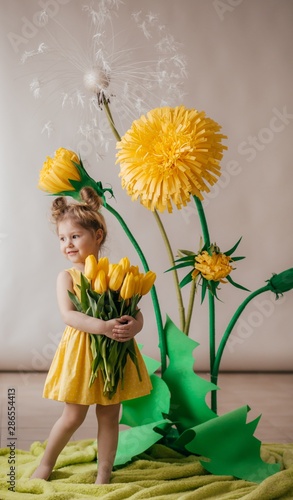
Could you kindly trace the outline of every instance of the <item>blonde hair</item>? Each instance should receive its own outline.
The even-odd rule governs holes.
[[[94,190],[92,187],[83,187],[80,193],[81,202],[72,203],[68,203],[66,197],[58,197],[53,201],[51,209],[51,215],[52,221],[57,227],[58,232],[58,226],[60,222],[66,219],[71,219],[85,229],[96,232],[97,230],[102,229],[103,233],[103,238],[100,244],[103,244],[107,235],[107,229],[105,220],[100,211],[102,204],[101,199]]]

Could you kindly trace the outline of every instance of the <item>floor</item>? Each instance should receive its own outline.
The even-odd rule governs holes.
[[[254,435],[263,442],[272,442],[289,443],[293,441],[293,373],[222,373],[219,377],[218,385],[221,389],[218,393],[218,415],[222,414],[247,404],[251,409],[248,416],[250,421],[262,414],[261,418]],[[13,438],[17,438],[17,448],[27,450],[33,441],[43,441],[47,438],[51,427],[62,411],[63,403],[42,399],[42,390],[46,373],[27,373],[1,372],[0,377],[1,397],[1,424],[0,447],[6,447],[7,440],[12,438],[8,435],[12,422],[8,425],[8,408],[9,402],[8,395],[15,395],[15,405],[13,404],[14,398],[10,398],[10,417],[12,421],[16,417],[15,434]],[[90,407],[86,420],[73,437],[74,440],[96,437],[96,427],[94,407]],[[206,374],[201,373],[200,377],[207,378]]]

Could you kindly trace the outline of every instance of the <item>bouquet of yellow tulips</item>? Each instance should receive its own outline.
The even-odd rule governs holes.
[[[139,310],[137,305],[143,295],[147,294],[153,286],[156,276],[151,270],[146,273],[140,273],[138,266],[131,266],[128,257],[123,258],[116,264],[111,264],[107,257],[100,258],[98,263],[94,255],[89,255],[86,259],[84,273],[81,273],[80,292],[80,299],[68,290],[69,296],[77,310],[93,317],[107,320],[127,315],[135,317]],[[97,335],[91,334],[91,349],[93,357],[91,377],[89,383],[90,387],[96,378],[99,368],[102,374],[104,383],[103,392],[110,400],[116,392],[119,381],[121,381],[121,387],[124,387],[124,370],[128,355],[136,367],[139,380],[141,380],[133,339],[122,343],[111,339],[104,335]]]

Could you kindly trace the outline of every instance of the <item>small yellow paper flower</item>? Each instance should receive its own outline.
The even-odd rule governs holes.
[[[204,251],[195,257],[195,269],[192,274],[194,280],[199,273],[207,280],[225,283],[224,278],[229,275],[233,268],[230,263],[231,257],[221,253],[213,252],[211,256],[207,251]]]
[[[80,175],[76,167],[74,166],[73,161],[79,164],[79,157],[73,152],[64,148],[59,148],[55,153],[54,158],[47,157],[47,159],[44,163],[40,174],[38,187],[42,190],[53,194],[64,191],[72,191],[75,189],[69,181],[69,179],[73,180],[80,181]]]
[[[148,209],[163,212],[166,208],[172,213],[172,202],[179,209],[186,205],[192,194],[203,200],[202,192],[210,192],[209,185],[216,183],[220,174],[220,167],[219,162],[222,158],[224,149],[228,149],[220,142],[227,137],[219,133],[221,127],[202,112],[192,109],[187,109],[182,105],[175,108],[166,107],[156,108],[134,121],[131,127],[117,144],[118,153],[116,163],[120,163],[120,176],[122,180],[122,186],[134,200],[140,199],[141,203]]]

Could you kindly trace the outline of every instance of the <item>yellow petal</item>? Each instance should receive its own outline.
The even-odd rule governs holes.
[[[89,281],[90,279],[90,281],[95,279],[97,272],[97,261],[95,256],[93,255],[89,255],[85,260],[84,274]]]
[[[107,286],[107,280],[105,271],[102,269],[101,268],[98,272],[94,282],[94,291],[100,294],[101,294],[107,291],[108,287]]]

